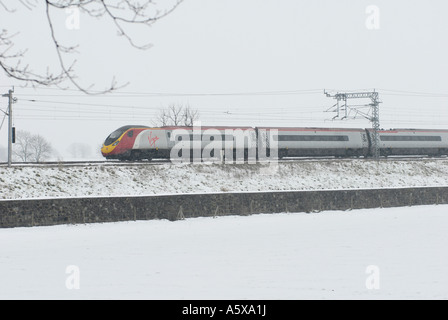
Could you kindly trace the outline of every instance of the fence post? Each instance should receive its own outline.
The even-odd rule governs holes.
[[[183,208],[181,205],[177,216],[177,220],[185,220],[185,217],[183,212]]]
[[[217,206],[215,211],[214,214],[213,218],[216,218],[218,213],[219,207],[220,206]]]

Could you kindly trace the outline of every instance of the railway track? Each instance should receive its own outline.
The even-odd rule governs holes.
[[[140,162],[124,161],[110,161],[112,160],[104,161],[100,160],[96,161],[52,161],[36,163],[34,162],[27,162],[13,163],[12,167],[16,168],[25,167],[69,167],[108,166],[127,166],[150,165],[158,165],[170,163],[169,160],[160,159],[156,159],[149,162],[139,161]],[[9,165],[6,163],[0,163],[0,167],[6,167]]]
[[[167,159],[154,159],[150,161],[139,161],[135,162],[129,161],[107,160],[107,161],[100,160],[96,161],[56,161],[36,163],[29,162],[13,163],[12,167],[16,168],[25,167],[64,167],[113,166],[136,166],[159,165],[168,164],[172,162]],[[401,157],[398,156],[394,157],[381,158],[377,160],[369,158],[346,158],[324,157],[285,158],[278,160],[278,163],[310,162],[348,162],[353,160],[370,162],[377,161],[381,162],[396,161],[439,161],[448,160],[448,157]],[[0,163],[0,167],[8,167],[7,163]]]

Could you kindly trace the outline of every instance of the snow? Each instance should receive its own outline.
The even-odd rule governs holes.
[[[41,167],[0,167],[0,199],[102,196],[167,194],[223,192],[250,192],[280,190],[303,190],[354,189],[437,186],[448,186],[448,159],[428,159],[411,161],[391,160],[377,162],[358,160],[283,162],[276,164],[247,164],[233,165],[211,164],[172,164],[152,165],[144,164],[136,166],[130,165],[111,166],[107,165],[89,165],[73,167],[65,166]]]
[[[448,242],[448,205],[434,206],[357,210],[344,212],[335,211],[309,214],[295,213],[269,215],[265,214],[242,217],[232,216],[213,218],[197,218],[174,222],[162,220],[86,225],[7,229],[0,229],[0,299],[250,299],[448,299],[448,250],[444,247]],[[375,283],[379,283],[379,290],[367,286],[372,275],[371,270],[375,270]]]

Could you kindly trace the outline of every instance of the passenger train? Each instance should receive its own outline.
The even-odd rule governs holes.
[[[190,157],[197,155],[202,156],[205,152],[214,156],[219,156],[216,152],[227,157],[230,151],[234,157],[239,149],[246,158],[251,156],[258,158],[262,149],[266,149],[268,154],[274,144],[279,158],[290,157],[371,157],[373,153],[372,143],[373,135],[373,129],[353,128],[348,129],[297,127],[202,127],[198,129],[193,127],[180,127],[170,126],[153,128],[145,126],[124,126],[111,133],[104,142],[101,151],[104,158],[132,161],[159,159],[172,159],[173,154],[177,154],[178,149],[185,153],[186,148],[191,150]],[[391,129],[379,131],[379,148],[381,156],[437,156],[448,155],[448,130],[420,129]]]

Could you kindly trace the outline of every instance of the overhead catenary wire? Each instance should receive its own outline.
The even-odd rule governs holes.
[[[41,90],[52,91],[62,93],[74,93],[72,94],[44,94],[33,92],[35,93],[18,93],[17,96],[51,96],[84,97],[94,98],[95,97],[116,97],[121,96],[125,97],[160,96],[239,96],[277,95],[292,95],[321,94],[325,90],[329,92],[334,92],[343,91],[347,92],[356,91],[371,91],[373,88],[355,89],[346,89],[342,90],[336,89],[312,89],[290,90],[277,90],[255,91],[225,92],[178,92],[134,91],[113,91],[103,95],[93,96],[87,95],[75,89],[65,89],[41,87],[38,89]],[[448,92],[433,92],[415,91],[395,89],[376,88],[377,91],[380,91],[384,94],[392,94],[413,96],[436,97],[448,97]],[[30,87],[22,87],[21,90],[32,90],[36,91],[36,88]],[[11,86],[2,86],[6,88]]]
[[[74,107],[67,108],[63,108],[43,106],[38,106],[30,104],[21,104],[19,110],[23,110],[41,112],[49,111],[52,112],[79,112],[81,111],[87,113],[102,113],[98,107],[98,109],[72,108]],[[231,111],[199,110],[200,112],[205,114],[226,115],[249,115],[260,114],[260,111]],[[160,108],[134,107],[129,106],[127,107],[120,107],[119,110],[114,110],[114,113],[120,114],[121,113],[128,113],[128,111],[119,111],[122,110],[127,110],[132,111],[139,110],[143,111],[148,112],[160,111]],[[293,110],[299,107],[286,107],[281,109],[288,112],[288,114],[312,114],[314,113],[319,114],[323,111],[302,111]],[[278,115],[278,112],[262,111],[263,114],[268,115]],[[316,108],[324,108],[322,107],[311,107],[310,106],[311,110],[316,110]],[[109,106],[101,106],[106,109],[111,107]],[[240,110],[244,110],[244,107],[239,107]]]
[[[193,96],[205,97],[216,96],[246,96],[289,95],[322,94],[322,89],[287,90],[256,91],[234,92],[144,92],[132,91],[128,92],[124,91],[115,91],[99,96],[89,96],[84,94],[80,94],[78,90],[67,90],[53,89],[59,92],[75,92],[79,94],[63,95],[50,94],[18,94],[21,96],[55,96],[78,97],[87,97],[91,98],[100,97],[115,97],[119,96],[128,97],[162,97]],[[51,88],[45,88],[43,89],[51,90]]]
[[[0,125],[0,131],[2,129],[4,122],[8,114],[7,112],[3,112],[3,110],[1,110],[4,114],[2,121]]]
[[[382,91],[382,95],[388,95],[409,96],[416,97],[435,98],[448,98],[448,93],[440,93],[426,92],[406,91],[402,90],[398,90],[378,89]]]
[[[155,105],[145,98],[157,97],[161,98],[190,97],[232,97],[245,96],[245,98],[265,96],[288,96],[292,95],[303,96],[316,94],[323,95],[323,89],[229,92],[158,92],[118,91],[102,96],[88,96],[76,90],[64,90],[53,88],[38,88],[50,92],[48,93],[35,92],[15,93],[20,102],[16,107],[17,113],[15,118],[21,120],[84,120],[109,121],[118,118],[123,121],[154,118],[163,107]],[[304,121],[317,123],[328,122],[315,116],[322,113],[326,107],[320,106],[303,105],[271,106],[264,105],[260,106],[249,104],[242,106],[230,101],[228,107],[223,107],[221,102],[213,107],[203,107],[196,108],[204,118],[215,116],[213,122],[225,123],[231,121],[265,121],[272,120],[278,122]],[[416,105],[399,106],[395,105],[391,108],[382,106],[381,112],[383,119],[394,123],[448,125],[448,116],[439,113],[435,115],[421,114],[422,107],[428,109],[419,103]],[[448,98],[448,93],[443,93],[382,89],[376,89],[386,95],[403,97],[440,98]],[[126,98],[130,102],[125,104],[108,102],[107,100],[116,98]],[[400,110],[406,110],[406,115],[409,115],[408,120],[403,118],[390,120],[395,117],[400,117]],[[433,108],[441,108],[438,100],[434,100]],[[411,119],[415,115],[420,116],[418,121]],[[252,112],[253,107],[259,109]],[[53,101],[52,97],[60,98]],[[327,89],[331,91],[339,91],[334,89]],[[19,88],[24,89],[36,89],[32,88]],[[90,98],[87,102],[84,98]],[[149,106],[143,106],[146,102]]]

